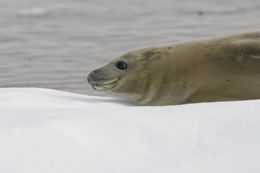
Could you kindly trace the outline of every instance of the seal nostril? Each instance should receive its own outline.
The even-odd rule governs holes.
[[[96,83],[97,80],[100,80],[98,79],[99,75],[95,72],[95,70],[91,72],[90,72],[87,77],[87,81],[92,84]]]
[[[97,69],[92,72],[93,73],[100,73],[101,71],[101,69]]]
[[[92,84],[91,76],[91,72],[87,77],[87,82],[90,84]]]
[[[104,74],[104,72],[98,69],[99,70],[95,70],[89,73],[87,79],[90,84],[95,84],[102,83],[102,81],[106,80],[106,74]]]
[[[87,82],[90,83],[90,79],[88,74],[87,78]]]

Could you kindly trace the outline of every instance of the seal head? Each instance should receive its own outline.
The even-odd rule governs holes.
[[[145,48],[141,49],[127,53],[115,59],[103,67],[90,72],[87,78],[88,82],[94,89],[99,91],[103,91],[109,94],[125,98],[136,103],[142,104],[146,98],[148,93],[151,89],[152,83],[156,82],[156,78],[152,78],[158,73],[153,68],[159,61],[162,57],[162,55],[167,53],[165,50],[163,54],[162,53],[160,48]]]

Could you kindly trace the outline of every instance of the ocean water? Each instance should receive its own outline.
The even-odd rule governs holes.
[[[194,1],[182,0],[65,0],[0,0],[0,87],[42,87],[93,95],[103,95],[92,90],[86,81],[87,74],[92,70],[103,65],[114,58],[130,50],[142,47],[147,47],[157,45],[162,45],[207,38],[243,32],[260,31],[260,0],[198,0]]]

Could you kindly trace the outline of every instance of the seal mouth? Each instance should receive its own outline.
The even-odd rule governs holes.
[[[108,89],[110,89],[114,88],[120,79],[121,78],[117,78],[105,81],[97,82],[92,80],[88,77],[87,79],[89,84],[91,85],[94,90],[100,91]]]

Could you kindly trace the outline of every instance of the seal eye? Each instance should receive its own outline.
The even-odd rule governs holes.
[[[127,69],[127,64],[126,63],[122,61],[118,61],[116,64],[116,66],[119,70],[123,70]]]

